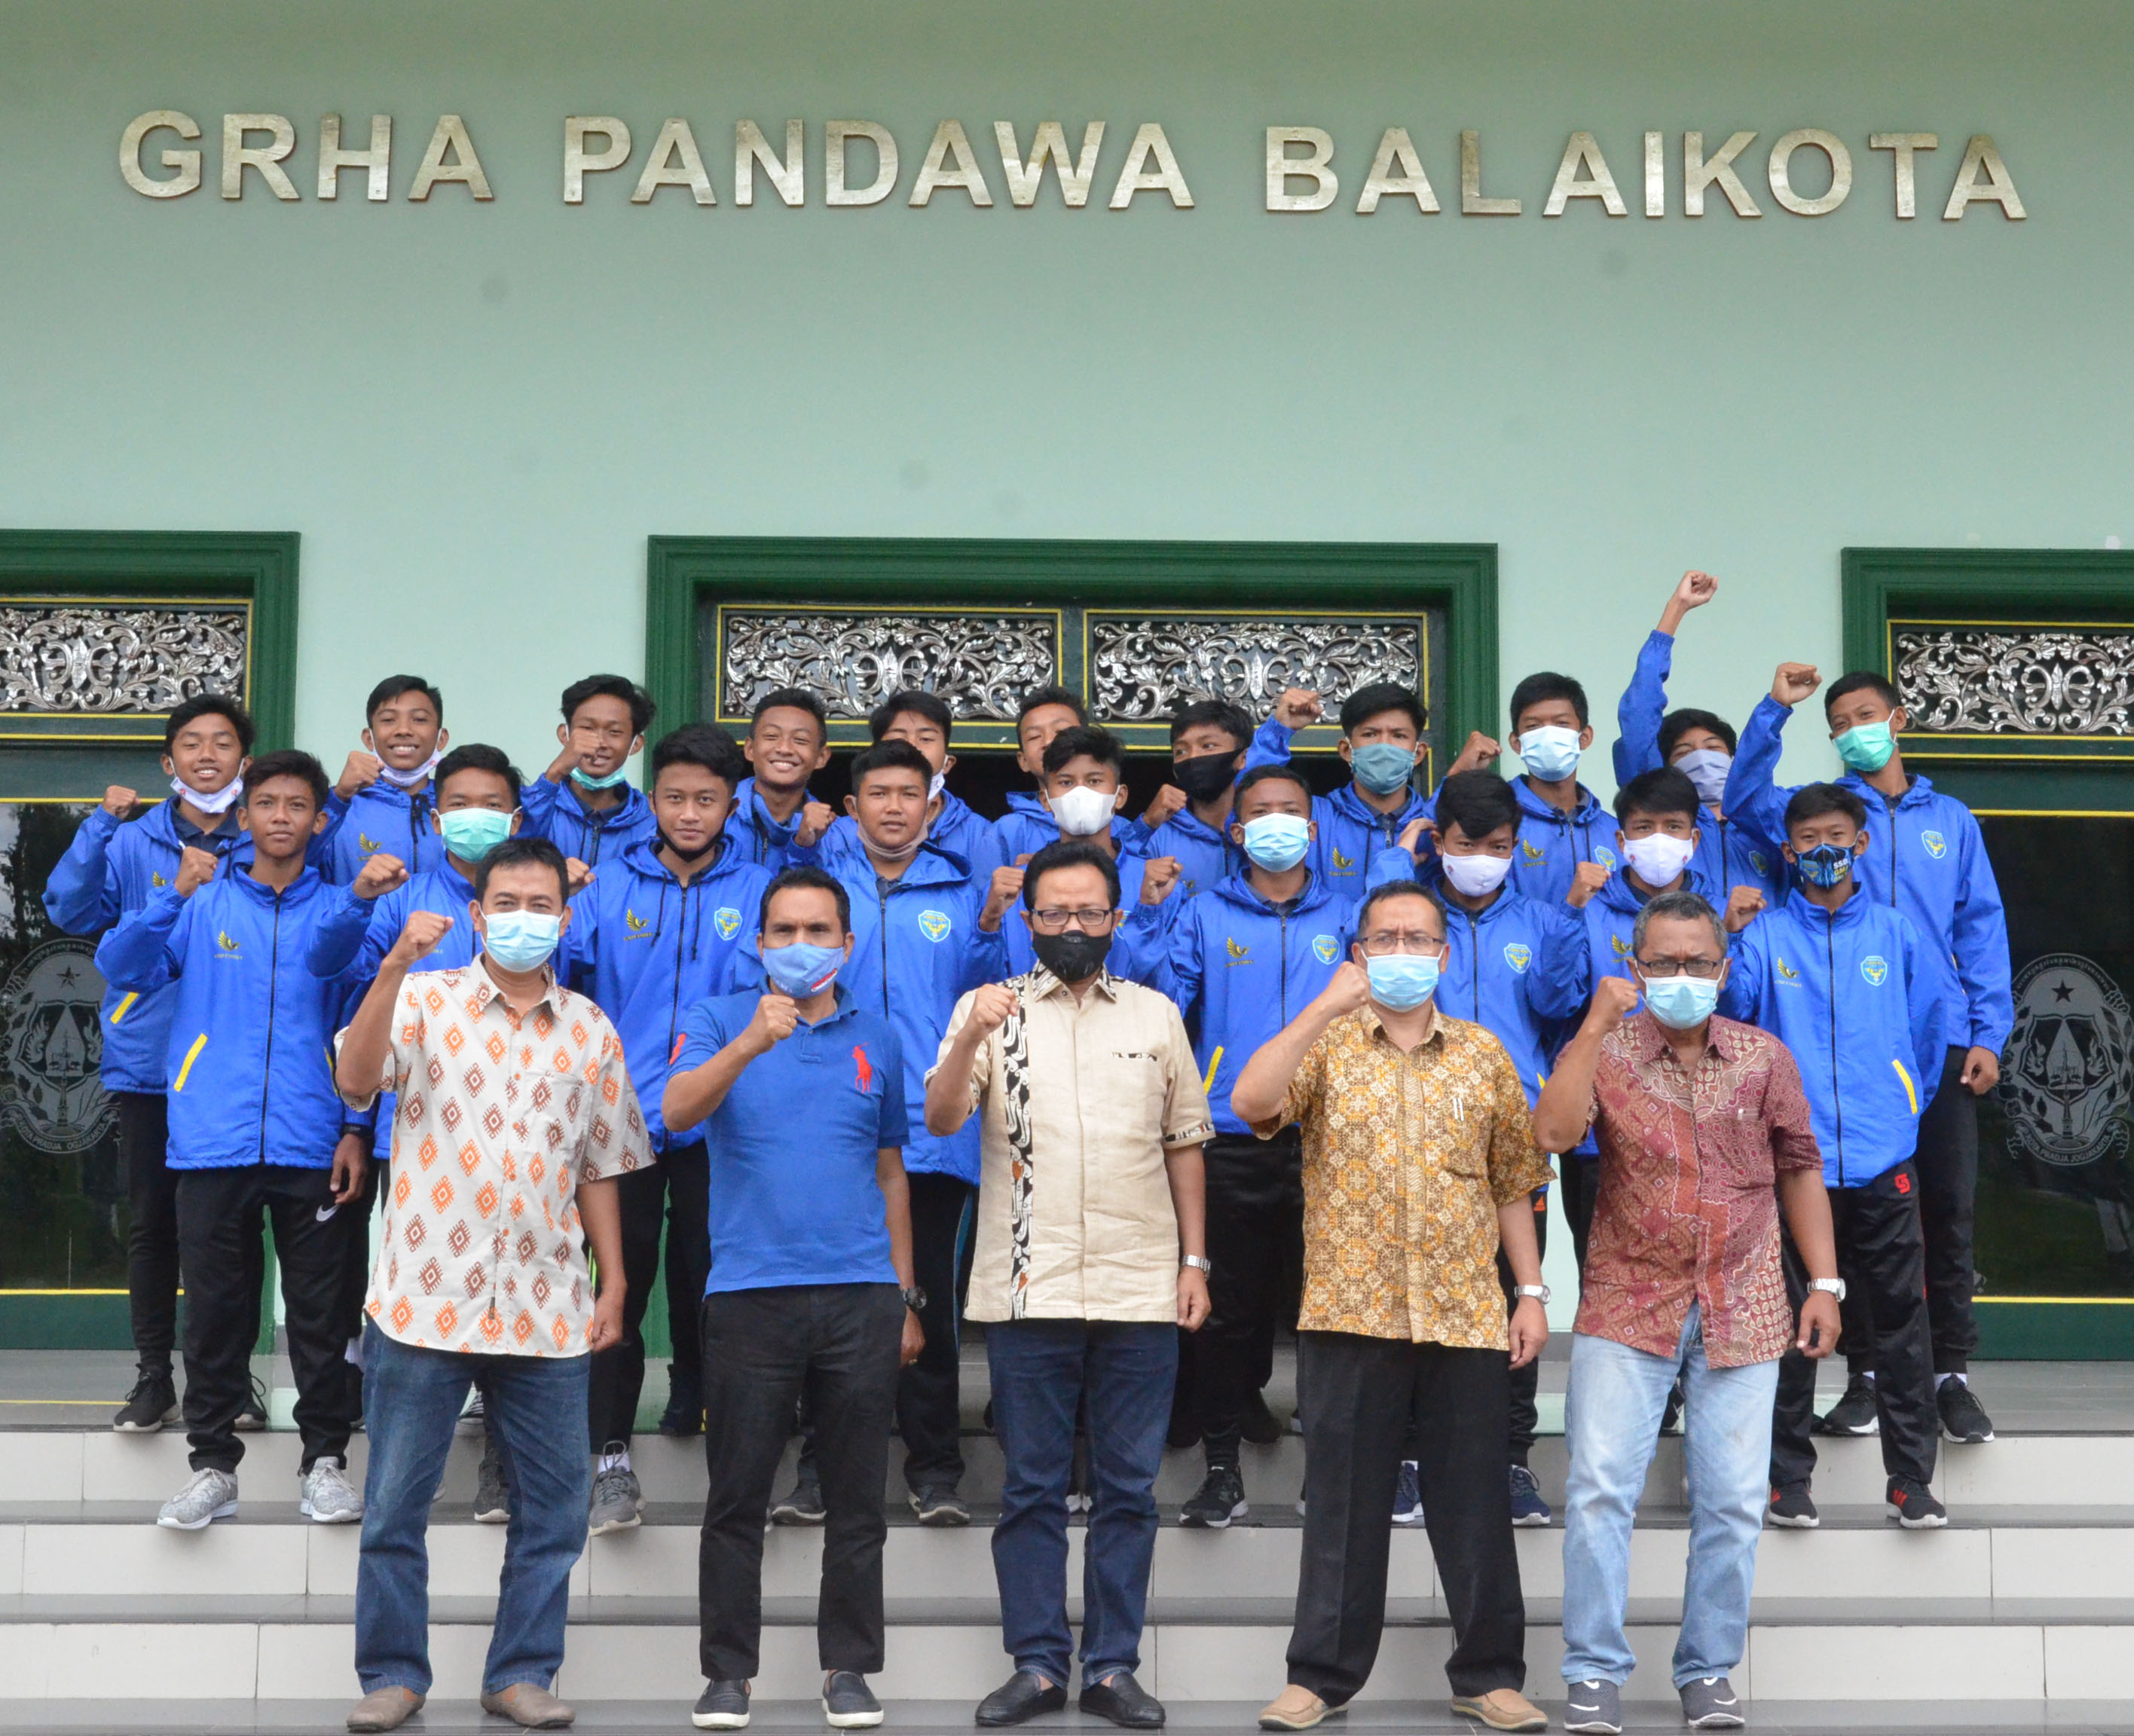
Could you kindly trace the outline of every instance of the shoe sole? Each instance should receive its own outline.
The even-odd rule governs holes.
[[[1773,1528],[1809,1530],[1819,1528],[1819,1516],[1780,1516],[1767,1512],[1765,1517],[1766,1524]]]
[[[1943,1440],[1956,1444],[1981,1444],[1992,1443],[1996,1438],[1991,1430],[1981,1435],[1967,1435],[1956,1433],[1943,1425],[1942,1431]]]
[[[363,1508],[321,1515],[307,1500],[300,1500],[299,1514],[313,1522],[329,1525],[359,1522],[364,1517]]]
[[[1510,1522],[1517,1528],[1536,1528],[1547,1527],[1551,1522],[1553,1514],[1545,1512],[1541,1513],[1528,1514],[1514,1517]]]
[[[1900,1511],[1893,1507],[1889,1510],[1890,1515],[1903,1529],[1920,1530],[1946,1528],[1948,1522],[1946,1514],[1929,1516],[1916,1518],[1908,1517]]]
[[[1740,1712],[1712,1712],[1696,1719],[1684,1718],[1687,1728],[1707,1729],[1745,1728],[1745,1719]]]
[[[1818,1432],[1837,1438],[1866,1438],[1880,1435],[1879,1417],[1864,1425],[1833,1425],[1825,1423]]]
[[[486,1511],[476,1511],[473,1515],[474,1522],[482,1524],[508,1524],[509,1517],[509,1509],[496,1509]]]
[[[1547,1716],[1538,1712],[1531,1717],[1513,1720],[1499,1721],[1491,1717],[1480,1707],[1456,1700],[1451,1703],[1450,1709],[1455,1714],[1470,1719],[1492,1729],[1508,1732],[1538,1732],[1547,1729]]]
[[[114,1420],[112,1425],[114,1433],[147,1435],[158,1432],[178,1420],[175,1412],[150,1423],[133,1423]]]
[[[736,1729],[746,1728],[750,1721],[750,1714],[698,1714],[692,1712],[691,1724],[699,1729]]]
[[[869,1729],[877,1727],[883,1722],[884,1712],[878,1707],[871,1711],[840,1714],[832,1712],[825,1701],[823,1709],[827,1724],[833,1729]]]
[[[1562,1729],[1576,1736],[1621,1736],[1622,1726],[1620,1723],[1610,1723],[1597,1716],[1581,1719],[1574,1713],[1567,1712]]]
[[[1267,1730],[1301,1731],[1316,1728],[1325,1719],[1343,1710],[1343,1707],[1330,1707],[1323,1705],[1317,1712],[1293,1719],[1263,1712],[1257,1719],[1258,1728]]]
[[[634,1511],[626,1515],[588,1522],[588,1536],[599,1536],[641,1526],[641,1515]]]
[[[935,1528],[953,1528],[967,1526],[972,1522],[968,1511],[932,1509],[918,1511],[915,1521],[920,1526]]]
[[[771,1523],[787,1526],[820,1526],[826,1522],[827,1512],[804,1514],[792,1509],[774,1509],[770,1516]]]
[[[205,1529],[215,1521],[234,1517],[238,1509],[238,1502],[232,1501],[219,1507],[199,1521],[191,1522],[159,1515],[157,1523],[159,1527],[189,1531]]]
[[[1249,1511],[1248,1502],[1239,1501],[1227,1513],[1219,1517],[1209,1515],[1197,1515],[1181,1511],[1180,1524],[1184,1528],[1225,1529],[1234,1521],[1247,1517]]]
[[[1396,1514],[1392,1517],[1390,1522],[1393,1526],[1404,1529],[1422,1528],[1426,1524],[1425,1516],[1420,1513],[1409,1515]]]

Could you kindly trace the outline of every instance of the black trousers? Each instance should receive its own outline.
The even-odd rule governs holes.
[[[685,1391],[694,1386],[702,1358],[698,1324],[709,1268],[707,1149],[700,1140],[664,1150],[655,1165],[623,1174],[616,1183],[625,1285],[620,1342],[594,1355],[589,1369],[588,1436],[590,1449],[597,1453],[611,1442],[630,1444],[642,1391],[647,1354],[641,1328],[660,1265],[663,1222],[667,1232],[665,1274],[676,1386]]]
[[[128,1295],[133,1340],[139,1367],[144,1372],[169,1372],[176,1345],[180,1269],[176,1203],[176,1174],[166,1165],[167,1126],[167,1098],[162,1092],[113,1092],[119,1144],[128,1179],[130,1211],[127,1246]]]
[[[1538,1425],[1538,1394],[1540,1360],[1538,1357],[1522,1368],[1509,1370],[1509,1406],[1508,1444],[1510,1464],[1526,1466],[1537,1435]],[[1547,1228],[1547,1189],[1543,1189],[1531,1194],[1538,1254],[1545,1255]],[[1498,1275],[1505,1297],[1508,1314],[1516,1308],[1516,1280],[1501,1247],[1496,1258]]]
[[[1301,1330],[1297,1365],[1309,1480],[1294,1628],[1287,1653],[1288,1679],[1332,1705],[1346,1704],[1367,1682],[1383,1634],[1393,1507],[1403,1441],[1413,1424],[1427,1531],[1457,1642],[1446,1670],[1456,1695],[1523,1686],[1523,1603],[1505,1477],[1509,1358],[1505,1352]]]
[[[896,1397],[896,1424],[906,1451],[904,1476],[910,1490],[958,1485],[966,1468],[960,1449],[960,1318],[972,1256],[976,1189],[953,1175],[920,1171],[909,1175],[914,1276],[927,1296],[927,1306],[920,1317],[926,1343],[920,1357],[900,1372]]]
[[[1566,1154],[1559,1159],[1560,1182],[1564,1210],[1572,1236],[1576,1261],[1582,1272],[1598,1189],[1598,1158]]]
[[[1828,1189],[1840,1273],[1876,1337],[1878,1367],[1876,1391],[1885,1473],[1926,1483],[1934,1473],[1938,1431],[1924,1281],[1924,1256],[1916,1173],[1909,1161],[1863,1187]],[[1774,1486],[1808,1479],[1817,1460],[1811,1432],[1816,1378],[1815,1363],[1790,1348],[1782,1359],[1774,1408],[1770,1474]],[[1807,1294],[1807,1271],[1789,1235],[1781,1242],[1789,1295],[1796,1314]]]
[[[176,1213],[186,1299],[184,1412],[193,1467],[234,1473],[244,1453],[234,1423],[250,1392],[249,1358],[260,1328],[263,1220],[271,1222],[280,1275],[287,1343],[297,1389],[295,1420],[302,1438],[302,1469],[323,1455],[345,1459],[355,1414],[343,1353],[347,1339],[339,1313],[345,1269],[347,1237],[360,1225],[349,1208],[335,1208],[326,1169],[265,1165],[179,1171]]]
[[[1212,1311],[1194,1339],[1190,1376],[1181,1359],[1180,1382],[1190,1380],[1209,1466],[1238,1466],[1243,1412],[1269,1377],[1275,1334],[1296,1324],[1303,1253],[1300,1130],[1292,1126],[1270,1140],[1218,1135],[1203,1147],[1206,1178],[1206,1251],[1213,1269],[1208,1279]]]
[[[763,1538],[775,1472],[802,1393],[809,1400],[825,1520],[817,1627],[822,1668],[877,1672],[883,1666],[882,1553],[887,1530],[883,1501],[905,1306],[895,1285],[857,1284],[716,1292],[705,1298],[701,1312],[708,1484],[699,1552],[700,1664],[707,1680],[747,1680],[759,1674]]]

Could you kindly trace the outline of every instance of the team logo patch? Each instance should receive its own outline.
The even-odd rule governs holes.
[[[738,909],[730,906],[722,906],[715,912],[713,919],[715,928],[722,939],[731,940],[737,933],[741,923],[741,914]]]
[[[1504,949],[1503,955],[1508,965],[1516,972],[1524,974],[1533,960],[1532,948],[1523,943],[1514,942],[1507,944]]]
[[[1765,856],[1760,851],[1752,850],[1749,853],[1748,859],[1754,870],[1760,875],[1768,875],[1770,870]]]
[[[2015,1020],[2003,1056],[1999,1093],[2013,1141],[2033,1163],[2064,1172],[2106,1164],[2092,1181],[2064,1180],[2064,1191],[2093,1194],[2104,1205],[2120,1185],[2113,1174],[2129,1140],[2125,1112],[2134,1088],[2134,1010],[2112,977],[2096,962],[2078,954],[2053,952],[2027,964],[2014,982]]]
[[[359,830],[358,838],[360,848],[368,854],[377,854],[383,849],[383,846]]]
[[[1800,981],[1800,976],[1798,971],[1774,955],[1774,968],[1783,982],[1798,984]]]
[[[1251,959],[1249,946],[1230,937],[1225,937],[1226,966],[1233,967],[1249,962]]]
[[[1337,846],[1331,850],[1332,873],[1344,875],[1354,873],[1355,866],[1354,859],[1340,851]]]
[[[1632,955],[1632,948],[1627,940],[1620,934],[1612,934],[1610,938],[1610,946],[1615,957],[1619,959],[1629,959]]]
[[[1523,837],[1519,841],[1519,847],[1523,856],[1528,861],[1538,863],[1545,859],[1546,851]]]
[[[1329,934],[1322,934],[1315,938],[1312,943],[1313,954],[1324,964],[1333,964],[1336,960],[1339,950],[1336,938]]]
[[[237,957],[241,956],[239,943],[225,931],[219,931],[217,937],[217,944],[220,955],[228,957]]]
[[[930,908],[920,913],[917,920],[920,929],[929,941],[938,943],[949,936],[953,926],[950,918],[946,913]]]
[[[638,916],[635,912],[625,908],[625,925],[630,938],[645,938],[650,933],[650,923]]]
[[[1861,974],[1871,986],[1880,987],[1886,980],[1889,972],[1888,962],[1879,955],[1871,955],[1861,960]]]
[[[169,884],[165,875],[160,872],[152,872],[151,880],[152,887],[162,888]]]
[[[1921,841],[1929,856],[1934,860],[1942,860],[1947,855],[1947,843],[1943,835],[1937,831],[1929,830],[1922,832]]]
[[[1596,846],[1593,851],[1593,860],[1612,872],[1618,866],[1617,858],[1610,850],[1605,846]]]

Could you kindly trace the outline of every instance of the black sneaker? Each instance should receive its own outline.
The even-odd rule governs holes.
[[[1665,1404],[1658,1433],[1663,1436],[1680,1436],[1683,1432],[1683,1416],[1685,1398],[1683,1384],[1678,1380],[1671,1386]]]
[[[267,1430],[268,1419],[267,1391],[260,1378],[255,1374],[250,1379],[250,1394],[235,1421],[234,1427],[238,1432],[260,1432]]]
[[[818,1481],[803,1478],[797,1481],[789,1492],[773,1506],[770,1516],[773,1523],[789,1526],[817,1526],[824,1524],[827,1516]]]
[[[180,1415],[172,1373],[167,1369],[142,1371],[127,1401],[113,1418],[112,1426],[116,1432],[149,1434],[160,1431],[166,1425],[177,1421]]]
[[[927,1487],[910,1492],[908,1500],[920,1526],[953,1527],[967,1526],[970,1521],[970,1511],[954,1485]]]
[[[1782,1528],[1813,1529],[1819,1527],[1819,1515],[1812,1499],[1809,1483],[1805,1481],[1773,1487],[1765,1516],[1767,1524]]]
[[[1261,1445],[1272,1445],[1281,1439],[1285,1427],[1273,1415],[1267,1406],[1263,1392],[1254,1391],[1250,1396],[1239,1418],[1240,1432],[1243,1440]]]
[[[883,1710],[862,1675],[851,1670],[829,1672],[822,1694],[822,1704],[828,1727],[838,1729],[872,1728],[882,1723]]]
[[[693,1709],[691,1723],[699,1729],[737,1729],[746,1728],[750,1722],[750,1685],[746,1681],[711,1681]]]
[[[1815,1432],[1858,1437],[1879,1435],[1880,1425],[1875,1383],[1862,1375],[1852,1375],[1841,1399],[1812,1425]]]
[[[1229,1465],[1210,1466],[1198,1491],[1182,1505],[1179,1523],[1186,1527],[1221,1529],[1247,1515],[1248,1508],[1239,1470]]]
[[[1885,1499],[1892,1514],[1904,1529],[1943,1528],[1948,1525],[1947,1510],[1923,1483],[1908,1478],[1891,1478],[1889,1482]]]
[[[701,1435],[703,1428],[703,1410],[701,1394],[694,1382],[676,1382],[670,1391],[669,1398],[658,1425],[659,1434],[674,1438],[693,1438]]]
[[[1935,1396],[1944,1439],[1953,1443],[1974,1444],[1990,1443],[1996,1439],[1991,1418],[1965,1382],[1952,1376],[1941,1381]]]

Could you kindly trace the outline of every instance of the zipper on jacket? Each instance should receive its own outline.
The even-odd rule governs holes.
[[[1284,905],[1277,909],[1280,965],[1278,981],[1278,998],[1282,1027],[1286,1028],[1289,1021],[1287,1011],[1287,933],[1289,906]]]
[[[274,894],[274,914],[273,920],[268,1004],[268,1022],[261,1083],[261,1106],[259,1124],[259,1163],[263,1167],[267,1164],[266,1140],[268,1100],[272,1076],[272,1058],[276,1011],[278,1001],[278,952],[279,924],[283,893],[278,890]]]
[[[888,934],[889,921],[888,899],[898,883],[891,882],[877,874],[877,896],[880,910],[878,926],[880,941],[879,952],[882,993],[882,1012],[887,1016],[890,1009]]]
[[[1464,911],[1470,931],[1470,961],[1473,993],[1474,1021],[1479,1025],[1481,1021],[1480,974],[1479,965],[1479,925],[1475,914],[1470,911]]]
[[[1827,986],[1830,1039],[1830,1065],[1833,1109],[1838,1150],[1838,1185],[1846,1186],[1842,1125],[1842,1109],[1837,1070],[1837,1038],[1835,991],[1834,913],[1822,912],[1826,923]]]
[[[673,988],[670,1001],[670,1020],[666,1052],[671,1058],[678,1027],[679,997],[691,887],[683,887],[680,894],[682,907],[678,919]],[[661,919],[664,922],[664,888],[663,885]],[[693,879],[691,886],[697,883]]]

